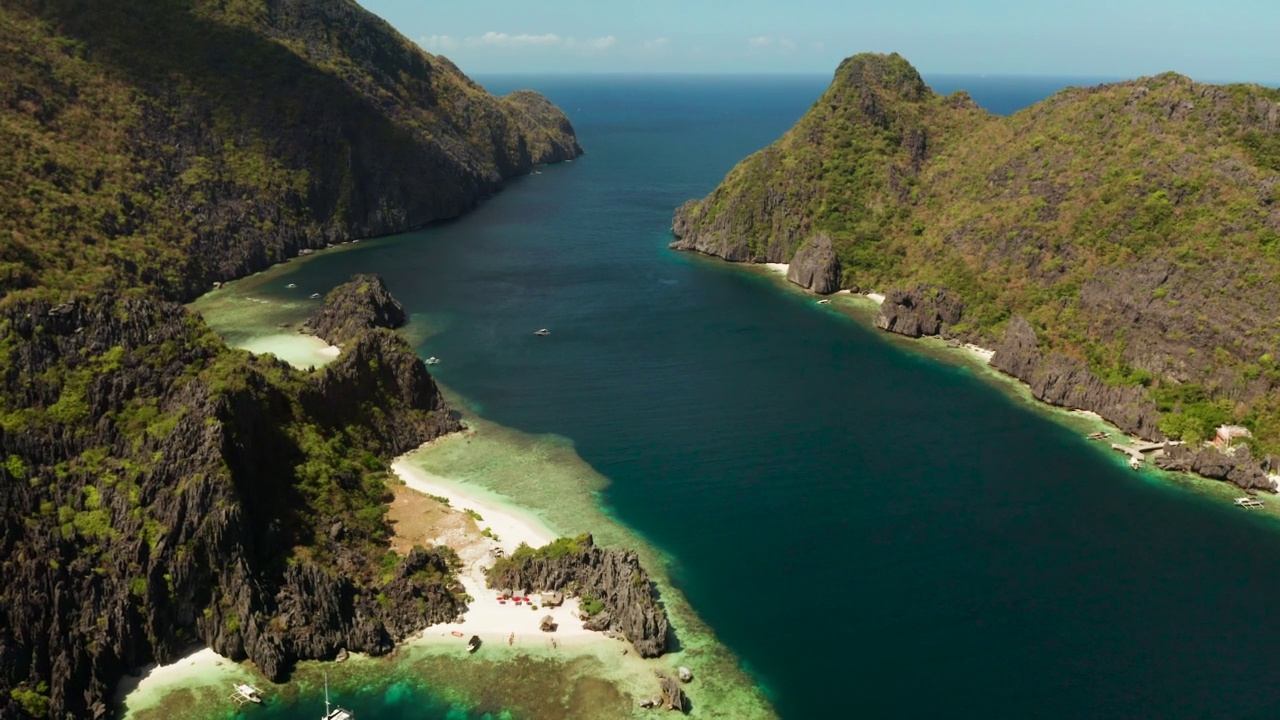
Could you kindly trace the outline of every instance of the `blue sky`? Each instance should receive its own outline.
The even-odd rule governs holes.
[[[476,0],[447,2],[412,0],[362,0],[362,4],[433,53],[446,55],[468,73],[529,72],[705,72],[830,72],[843,57],[862,51],[899,51],[925,73],[981,73],[1126,77],[1174,70],[1202,80],[1280,81],[1280,0],[736,0],[649,0],[642,2],[563,0]]]

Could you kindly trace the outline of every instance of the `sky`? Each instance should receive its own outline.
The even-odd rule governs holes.
[[[1203,81],[1280,81],[1280,0],[820,0],[452,0],[358,0],[430,52],[447,56],[466,73],[725,73],[830,73],[844,57],[863,51],[900,52],[923,73],[1004,74],[1129,77],[1173,70]]]

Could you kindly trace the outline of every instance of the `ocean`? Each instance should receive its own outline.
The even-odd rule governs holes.
[[[672,581],[756,681],[783,718],[1274,717],[1280,710],[1280,686],[1265,679],[1280,631],[1280,615],[1266,609],[1280,594],[1280,535],[1272,518],[1248,515],[1222,501],[1226,488],[1131,472],[1058,416],[1031,406],[979,368],[943,351],[885,337],[851,314],[789,289],[770,273],[668,250],[674,207],[710,191],[738,160],[776,139],[817,99],[829,77],[478,77],[494,93],[527,86],[545,93],[572,118],[587,156],[516,181],[465,218],[299,262],[287,277],[303,292],[324,292],[354,272],[379,272],[413,317],[409,331],[422,355],[442,359],[431,371],[484,420],[524,433],[558,435],[609,484],[594,497],[601,509],[667,557]],[[1094,84],[1097,78],[926,77],[941,93],[963,88],[992,112],[1010,113],[1067,85]],[[357,698],[360,720],[497,716],[494,710],[449,706],[420,687]],[[311,705],[265,708],[255,717],[310,718],[319,715]],[[287,298],[283,280],[265,296]]]

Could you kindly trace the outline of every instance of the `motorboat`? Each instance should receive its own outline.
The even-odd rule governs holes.
[[[467,646],[467,650],[469,653],[473,653],[481,646],[481,641],[478,635],[473,635],[468,642]]]
[[[440,359],[434,356],[431,356],[424,361],[428,365],[436,365],[440,363]]]
[[[533,334],[540,336],[548,336],[551,334],[548,328],[542,328],[538,330]]]

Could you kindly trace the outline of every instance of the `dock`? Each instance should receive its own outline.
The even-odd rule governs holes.
[[[1264,502],[1254,497],[1245,496],[1234,499],[1234,505],[1247,509],[1255,509],[1264,507]]]
[[[1183,441],[1171,441],[1167,442],[1153,442],[1134,444],[1111,443],[1111,449],[1127,454],[1133,459],[1141,462],[1145,460],[1145,454],[1162,451],[1166,445],[1179,445],[1184,444]]]

